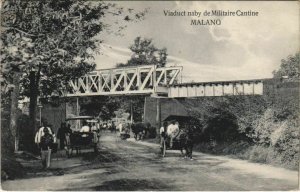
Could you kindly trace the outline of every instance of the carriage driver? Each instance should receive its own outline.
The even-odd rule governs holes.
[[[172,121],[171,123],[167,128],[167,134],[170,138],[170,148],[172,148],[173,144],[173,140],[176,136],[179,131],[179,123],[176,121]]]

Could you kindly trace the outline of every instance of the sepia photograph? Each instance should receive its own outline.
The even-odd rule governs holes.
[[[1,0],[0,4],[1,102],[1,190],[8,191],[299,191],[300,132],[299,127],[300,49],[299,45],[300,29],[299,1],[112,1],[90,0]]]

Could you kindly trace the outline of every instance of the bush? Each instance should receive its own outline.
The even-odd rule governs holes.
[[[34,139],[35,130],[30,126],[30,120],[28,115],[23,114],[18,117],[17,126],[18,133],[19,137],[19,149],[22,150],[33,152],[34,152],[33,150],[35,146]]]
[[[6,154],[4,158],[4,156],[1,157],[1,180],[12,179],[20,178],[24,176],[26,174],[24,170],[23,169],[22,165],[18,162],[17,162],[13,156]]]

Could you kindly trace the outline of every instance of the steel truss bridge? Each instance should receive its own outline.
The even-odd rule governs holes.
[[[181,83],[181,77],[182,67],[158,67],[155,65],[149,65],[147,66],[143,66],[120,68],[97,70],[90,73],[77,79],[73,80],[69,82],[70,89],[66,95],[68,97],[77,96],[75,97],[82,96],[109,95],[136,95],[141,94],[168,95],[168,86],[179,83]]]

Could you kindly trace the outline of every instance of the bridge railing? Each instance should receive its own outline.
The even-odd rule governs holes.
[[[151,65],[149,66],[143,66],[123,68],[106,69],[94,71],[84,76],[69,82],[70,90],[67,94],[67,96],[79,96],[102,95],[139,94],[147,94],[158,93],[162,92],[167,94],[168,90],[162,88],[181,82],[181,78],[179,74],[182,72],[182,67],[162,67],[160,68],[155,65]]]

